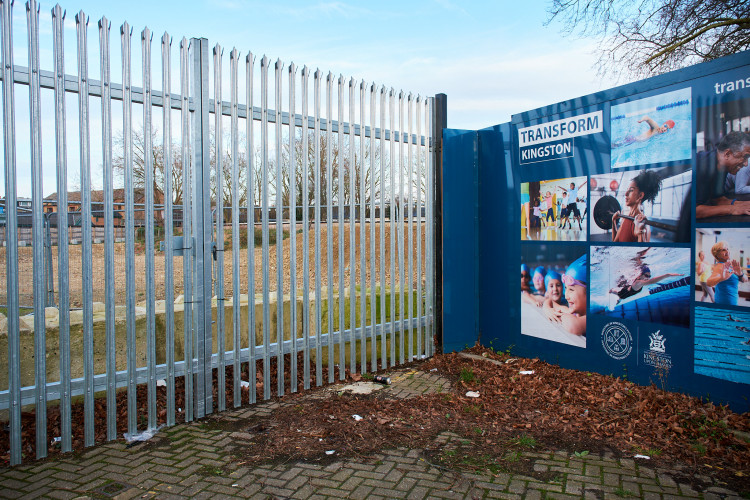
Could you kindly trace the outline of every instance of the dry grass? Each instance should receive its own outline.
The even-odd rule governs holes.
[[[346,290],[350,287],[350,276],[353,269],[356,287],[367,288],[371,287],[370,223],[364,224],[365,244],[361,243],[360,224],[355,224],[355,261],[352,269],[350,261],[350,228],[347,222],[344,227],[343,277]],[[282,245],[283,271],[283,288],[286,294],[292,287],[290,250],[293,239],[296,244],[296,289],[303,288],[303,235],[301,224],[297,232],[284,240]],[[408,279],[409,248],[412,252],[412,286],[416,288],[417,279],[425,284],[425,223],[420,227],[422,262],[422,269],[417,269],[417,227],[415,223],[411,239],[405,224],[404,279]],[[19,247],[19,280],[20,302],[22,306],[33,306],[33,260],[31,247]],[[71,307],[80,307],[82,303],[82,245],[70,245],[69,250],[69,279]],[[94,301],[104,302],[106,293],[104,244],[94,244],[92,261]],[[124,243],[116,243],[115,248],[115,300],[117,304],[124,304],[126,299],[126,249]],[[136,300],[141,301],[146,299],[146,256],[141,245],[135,256]],[[157,251],[154,257],[156,300],[165,299],[165,253]],[[332,282],[335,289],[339,288],[339,226],[336,222],[331,226],[332,249]],[[321,286],[327,286],[329,281],[327,248],[328,228],[322,224],[320,238]],[[233,260],[232,249],[229,245],[224,252],[224,269],[225,297],[233,296]],[[273,291],[277,290],[278,276],[277,245],[269,247],[268,271],[269,289]],[[386,222],[384,234],[385,240],[384,258],[386,287],[391,287],[391,236],[390,225]],[[261,293],[263,284],[262,249],[258,246],[254,250],[254,293]],[[183,257],[174,257],[174,296],[184,293]],[[309,283],[312,290],[315,286],[315,232],[312,226],[309,231]],[[240,293],[248,293],[248,266],[247,249],[240,249]],[[0,250],[0,306],[6,303],[6,257],[5,247]],[[375,268],[376,286],[380,285],[380,224],[376,223],[374,228],[375,242]],[[57,252],[56,245],[52,250],[55,293],[55,303],[58,299]],[[398,287],[399,265],[399,251],[396,250],[394,271],[396,288]],[[362,285],[361,268],[361,252],[365,250],[365,286]],[[225,234],[226,241],[231,241],[231,227],[226,227]]]

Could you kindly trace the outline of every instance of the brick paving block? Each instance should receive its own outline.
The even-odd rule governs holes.
[[[226,485],[230,485],[236,482],[236,478],[229,477],[225,476],[208,476],[205,480],[210,483]],[[268,481],[270,478],[264,478],[264,481]]]
[[[223,460],[204,457],[201,457],[201,458],[199,462],[202,466],[209,467],[222,467],[227,463]]]
[[[524,482],[529,482],[529,481],[533,482],[537,482],[536,478],[519,474],[514,474],[512,479]]]
[[[534,467],[534,471],[539,472],[546,472],[549,470],[549,466],[544,464],[536,463],[535,463],[533,469]]]
[[[303,473],[304,469],[296,465],[294,465],[282,473],[279,477],[279,479],[291,480],[299,476]]]
[[[341,483],[337,481],[333,481],[328,479],[318,478],[311,478],[311,484],[314,486],[323,487],[338,488]]]
[[[28,484],[24,487],[24,491],[29,492],[33,492],[53,482],[55,480],[50,477],[46,477],[39,480],[36,480]],[[4,490],[0,486],[0,491]]]
[[[348,479],[354,472],[354,470],[349,468],[343,468],[337,472],[332,476],[330,478],[331,480],[340,481],[344,481]]]
[[[493,490],[494,491],[505,491],[505,484],[497,484],[486,481],[478,480],[474,482],[474,486],[482,490],[487,491]]]
[[[693,489],[691,485],[679,483],[678,485],[678,489],[679,489],[682,496],[695,497],[699,497],[701,493],[699,493]]]
[[[395,469],[405,473],[409,471],[420,472],[435,470],[438,470],[426,463],[404,464],[398,463],[400,464],[395,464]]]
[[[414,487],[417,483],[416,479],[408,477],[403,477],[394,487],[394,489],[402,491],[407,491]]]
[[[232,484],[237,484],[240,491],[245,494],[249,495],[259,491],[262,489],[262,485],[258,482],[256,477],[252,476],[248,476],[240,479],[235,483]]]
[[[488,491],[487,494],[488,498],[494,498],[506,500],[518,500],[522,498],[522,495],[498,491]]]
[[[556,466],[550,466],[549,469],[552,472],[564,473],[566,474],[583,475],[585,471],[581,468],[572,467]],[[594,475],[598,476],[599,474]]]
[[[602,484],[602,478],[593,476],[586,476],[574,474],[567,474],[567,480],[571,480],[576,481],[583,483],[596,485],[598,484]]]
[[[278,488],[282,488],[286,486],[289,481],[277,478],[273,478],[267,477],[268,478],[263,478],[262,482],[264,487],[266,486]]]
[[[346,491],[353,491],[356,487],[364,482],[364,479],[357,477],[351,477],[345,481],[340,485],[340,489]]]
[[[386,487],[391,488],[395,487],[395,483],[389,483],[381,480],[373,479],[363,479],[362,484],[363,484],[375,487],[375,488],[380,487]]]
[[[343,468],[343,463],[339,461],[331,464],[323,468],[326,472],[334,472],[338,471],[342,466]]]
[[[639,466],[638,468],[637,466],[637,475],[641,477],[646,477],[654,479],[656,478],[656,474],[655,471],[648,468]]]
[[[627,478],[623,478],[621,488],[624,490],[629,491],[633,493],[640,497],[640,484],[631,481]]]
[[[345,498],[348,492],[338,489],[325,487],[323,488],[318,488],[314,491],[316,495],[320,495],[327,498]],[[367,498],[372,498],[372,494]]]
[[[374,471],[378,473],[387,474],[397,465],[393,462],[389,461],[384,461],[380,460],[382,461],[377,461],[374,465],[375,467]],[[378,466],[377,462],[382,462]]]
[[[296,489],[291,495],[290,498],[301,500],[308,500],[312,496],[315,491],[310,485],[304,485]]]
[[[193,484],[185,485],[186,487],[182,492],[183,495],[188,498],[193,498],[208,487],[208,483],[204,481],[197,481]]]
[[[359,485],[356,489],[349,493],[349,498],[356,500],[366,500],[368,497],[370,492],[372,491],[373,487],[365,485]],[[422,498],[424,497],[419,497]]]
[[[70,491],[66,491],[61,489],[51,491],[46,495],[51,498],[62,499],[66,499],[64,500],[75,498],[79,496],[78,494]]]
[[[202,490],[193,495],[190,497],[194,500],[206,500],[212,498],[216,496],[216,493],[212,491],[206,490]],[[263,497],[267,499],[267,496]]]
[[[525,494],[526,490],[526,483],[516,479],[512,479],[507,487],[508,492],[517,494],[521,495]]]
[[[198,463],[194,463],[190,465],[181,470],[176,472],[178,476],[185,477],[192,475],[194,472],[202,468],[202,465]]]
[[[373,479],[381,481],[385,478],[385,474],[381,473],[366,471],[358,471],[357,470],[356,475],[365,479]]]
[[[68,472],[75,473],[82,468],[78,463],[70,463],[65,461],[61,461],[56,464],[56,468],[59,470]]]
[[[174,495],[178,495],[182,493],[186,488],[180,485],[160,483],[160,484],[155,485],[153,489],[157,491],[166,493]]]
[[[151,470],[158,473],[174,475],[175,471],[174,467],[168,467],[160,465],[156,465],[152,466]]]
[[[150,463],[169,467],[174,467],[176,463],[175,459],[167,458],[156,457],[151,460],[150,459]]]
[[[430,490],[426,487],[421,485],[416,485],[408,494],[408,498],[411,500],[417,500],[426,498],[430,494]]]
[[[140,481],[138,483],[138,487],[147,490],[152,488],[158,484],[160,484],[160,481],[157,481],[153,479],[146,479],[148,480]]]
[[[26,481],[30,479],[35,479],[36,475],[27,470],[23,470],[20,468],[13,468],[2,471],[2,475],[5,477],[9,477],[21,481]]]
[[[653,492],[642,492],[641,497],[642,499],[647,500],[661,500],[661,495],[657,493]]]
[[[567,480],[565,484],[565,488],[564,492],[569,494],[576,495],[581,495],[583,491],[583,484],[577,481]]]
[[[288,498],[294,493],[293,489],[271,486],[267,486],[262,488],[262,492],[270,495],[274,498]]]
[[[230,486],[224,484],[210,483],[204,491],[210,492],[217,493],[226,497],[226,496],[233,495],[237,493],[237,488],[233,488]]]
[[[406,476],[411,477],[415,479],[421,480],[434,481],[439,478],[441,474],[436,472],[437,473],[429,473],[421,472],[411,471],[406,474]]]
[[[661,486],[653,484],[641,484],[641,488],[644,492],[645,491],[655,492],[660,494],[664,492],[664,490]]]
[[[597,477],[601,476],[602,472],[602,468],[600,465],[590,464],[586,464],[584,467],[583,471],[583,475],[588,476],[593,476]]]
[[[229,445],[234,444],[234,440],[231,436],[227,436],[215,443],[214,446],[219,449],[223,448]]]
[[[619,460],[619,464],[621,468],[630,469],[632,470],[636,469],[636,463],[634,459],[628,459],[622,458]]]
[[[662,495],[665,497],[667,496],[671,496],[675,497],[680,496],[680,490],[677,488],[669,488],[665,487],[664,486]],[[736,495],[736,492],[732,494]]]
[[[543,483],[541,482],[531,481],[527,483],[527,489],[532,489],[541,490],[549,492],[562,492],[564,487],[560,484]]]
[[[419,462],[417,459],[400,456],[393,456],[388,459],[395,462],[396,462],[400,464],[410,465],[415,464]]]
[[[103,478],[98,478],[82,484],[78,486],[78,489],[82,491],[90,491],[95,489],[108,482],[108,480]]]
[[[7,478],[0,481],[0,489],[3,491],[7,489],[23,491],[23,489],[29,486],[28,482],[10,478]]]
[[[21,498],[24,494],[23,490],[20,490],[4,488],[3,487],[2,494],[5,498],[14,499]]]
[[[128,460],[132,458],[131,454],[128,452],[123,450],[107,449],[100,455],[100,459],[105,461],[120,460]]]
[[[607,467],[603,467],[602,470],[604,474],[614,474],[618,475],[623,474],[634,475],[635,471],[631,469],[627,469],[623,470],[622,468],[615,466],[609,466]]]
[[[545,498],[550,499],[569,500],[578,499],[581,497],[578,495],[571,495],[563,493],[555,492],[548,492]]]
[[[567,463],[560,461],[556,461],[544,458],[538,458],[533,462],[542,465],[553,466],[564,465],[562,464],[567,465]]]
[[[658,482],[656,478],[640,477],[630,475],[626,475],[628,482],[632,482],[640,484],[645,484],[658,485]]]
[[[665,487],[675,488],[677,487],[677,483],[672,479],[672,477],[666,474],[660,473],[661,474],[657,474],[657,479],[660,485],[664,486]]]
[[[406,471],[402,471],[396,468],[394,468],[391,470],[385,475],[383,479],[390,482],[395,482],[393,483],[400,481],[404,476]]]
[[[457,499],[463,499],[467,497],[465,493],[454,491],[447,490],[445,491],[435,490],[431,490],[429,498],[434,498]]]
[[[620,474],[606,473],[606,471],[603,475],[603,483],[606,485],[616,487],[620,485]]]
[[[542,496],[542,492],[537,490],[530,489],[524,496],[524,500],[541,500]]]

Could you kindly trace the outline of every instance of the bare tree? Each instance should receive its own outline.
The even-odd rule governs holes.
[[[132,140],[133,146],[133,166],[132,171],[134,187],[144,189],[146,180],[145,157],[145,137],[142,129],[133,132]],[[164,150],[163,145],[160,141],[161,135],[155,127],[152,131],[152,163],[154,167],[154,189],[163,192],[165,179]],[[168,170],[168,174],[172,176],[173,200],[174,204],[181,204],[183,192],[182,165],[181,147],[172,143],[172,166]],[[124,141],[123,134],[119,134],[114,141],[115,154],[113,160],[113,169],[123,175],[125,174]]]
[[[584,36],[594,36],[601,39],[598,66],[600,74],[605,72],[619,76],[625,75],[640,77],[658,74],[696,63],[710,60],[750,48],[750,3],[746,0],[638,0],[631,2],[624,0],[552,0],[547,25],[554,20],[560,21],[565,27],[563,31],[569,34],[578,33]]]
[[[377,200],[380,195],[379,158],[379,148],[377,148],[373,160],[373,168],[370,168],[369,159],[371,155],[369,141],[365,146],[364,164],[361,157],[361,151],[357,147],[354,157],[354,168],[350,167],[349,144],[350,138],[346,137],[344,143],[344,151],[339,151],[337,137],[331,145],[332,192],[335,202],[339,201],[338,182],[339,171],[344,175],[344,185],[343,200],[345,204],[359,204],[361,196],[359,188],[361,178],[363,174],[366,188],[364,201],[368,203],[373,195]],[[294,142],[295,154],[294,174],[296,181],[296,198],[295,202],[298,208],[302,206],[303,196],[307,196],[308,205],[313,206],[315,199],[315,138],[311,136],[308,142],[307,153],[303,152],[303,142],[297,137]],[[328,142],[324,133],[320,135],[320,189],[321,205],[325,206],[327,202],[327,186],[326,182]],[[282,182],[284,204],[288,206],[290,195],[289,177],[288,170]],[[304,194],[303,189],[304,162],[307,162],[308,174],[308,192]],[[289,164],[289,144],[286,140],[283,152],[282,160],[287,167]],[[355,188],[354,193],[350,193],[350,177],[353,173]],[[371,178],[374,172],[374,185],[371,184]],[[386,162],[386,175],[389,170]]]

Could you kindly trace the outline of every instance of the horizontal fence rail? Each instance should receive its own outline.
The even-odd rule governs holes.
[[[114,31],[106,17],[91,25],[84,11],[75,14],[75,46],[65,47],[65,14],[58,4],[52,11],[52,34],[40,34],[38,2],[26,2],[26,38],[14,35],[12,1],[2,0],[3,171],[0,210],[0,347],[0,420],[7,421],[9,432],[0,434],[0,454],[9,453],[10,464],[46,456],[51,442],[62,451],[122,437],[134,439],[144,432],[238,406],[429,357],[434,353],[434,197],[433,99],[368,82],[209,45],[206,39],[174,40],[166,33],[156,41],[147,27],[137,35],[126,22]],[[21,429],[23,412],[34,413],[33,440]],[[53,54],[49,68],[40,62],[39,47]],[[26,65],[16,65],[15,52],[27,54]],[[121,44],[117,60],[110,45]]]

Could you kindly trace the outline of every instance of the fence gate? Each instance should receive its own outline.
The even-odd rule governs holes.
[[[119,29],[119,52],[110,46],[111,23],[104,17],[97,24],[98,44],[88,41],[93,30],[84,12],[75,15],[76,46],[65,47],[65,14],[58,5],[51,10],[51,25],[40,30],[37,1],[26,2],[26,33],[13,19],[12,1],[2,0],[3,169],[0,212],[0,419],[10,432],[0,433],[0,459],[15,464],[58,447],[64,452],[123,436],[131,440],[141,433],[271,397],[345,379],[349,374],[381,370],[434,354],[434,99],[280,62],[224,50],[200,38],[174,40],[166,33],[160,38],[160,57],[152,57],[153,35],[147,27],[136,37],[126,22]],[[16,64],[15,54],[27,56],[27,66]]]

